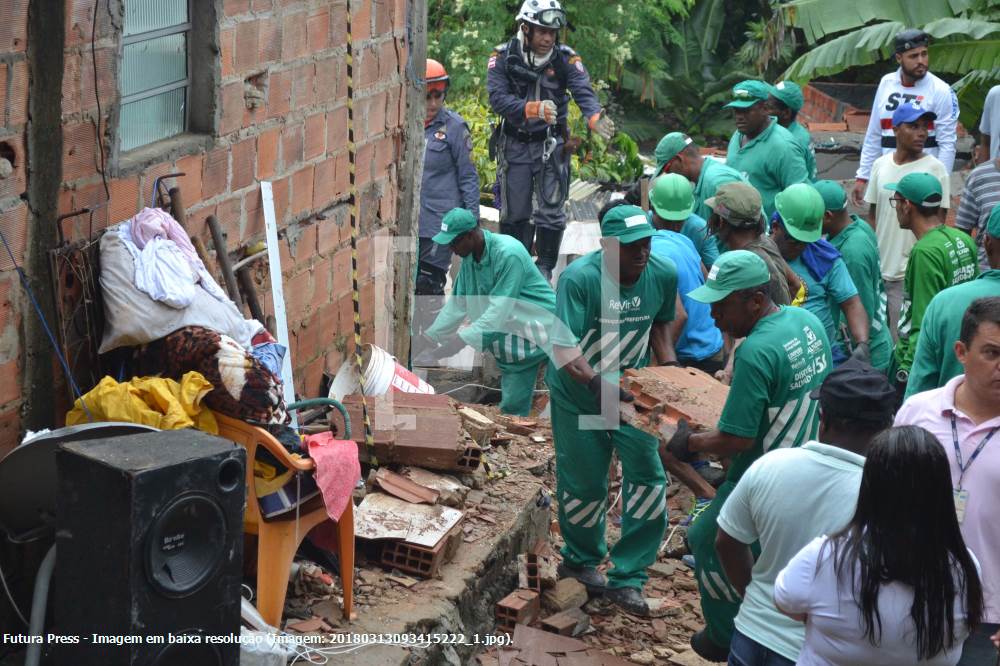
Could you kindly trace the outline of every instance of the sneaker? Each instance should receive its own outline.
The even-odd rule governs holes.
[[[686,516],[680,521],[680,525],[684,526],[688,526],[706,510],[711,503],[712,500],[708,498],[696,498],[691,508]]]
[[[716,663],[724,663],[728,661],[729,653],[729,647],[724,648],[717,645],[707,636],[706,629],[693,634],[690,640],[690,644],[693,650],[702,658],[708,661]]]
[[[559,578],[574,578],[584,585],[590,595],[600,595],[605,593],[607,589],[607,581],[604,575],[599,572],[596,568],[591,566],[573,567],[564,563],[560,563],[557,568],[557,574]]]
[[[606,591],[604,597],[609,601],[628,613],[642,617],[649,617],[650,613],[648,605],[639,588],[631,587],[624,587],[620,588],[611,588]]]

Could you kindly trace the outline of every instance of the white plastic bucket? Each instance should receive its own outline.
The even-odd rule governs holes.
[[[398,363],[392,355],[375,345],[364,345],[362,356],[363,374],[365,386],[365,396],[381,396],[390,390],[398,392],[434,394],[433,387]],[[361,383],[358,376],[356,364],[353,359],[348,359],[342,364],[331,385],[329,396],[339,401],[347,395],[360,392]]]

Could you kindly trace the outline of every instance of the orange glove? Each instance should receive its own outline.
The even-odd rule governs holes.
[[[525,116],[527,120],[536,119],[540,119],[550,125],[554,125],[557,120],[557,108],[554,102],[550,100],[542,101],[530,101],[526,103],[525,110]]]

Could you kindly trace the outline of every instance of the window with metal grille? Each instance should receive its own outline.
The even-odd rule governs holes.
[[[189,0],[124,0],[125,16],[122,40],[122,58],[119,82],[120,89],[119,150],[124,152],[180,134],[187,130],[192,76],[188,45],[192,30]]]

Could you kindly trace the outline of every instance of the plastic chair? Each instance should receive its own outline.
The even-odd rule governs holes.
[[[269,625],[280,627],[292,562],[299,546],[311,529],[329,518],[322,497],[316,497],[302,504],[298,509],[280,517],[267,520],[263,519],[255,490],[253,462],[258,447],[264,447],[286,468],[303,472],[312,472],[316,467],[311,459],[294,459],[272,435],[260,427],[216,413],[220,436],[243,446],[247,451],[247,504],[244,516],[244,532],[258,536],[257,557],[257,610]],[[349,502],[337,524],[337,543],[336,552],[340,565],[340,574],[343,586],[343,611],[345,619],[350,620],[353,605],[354,557],[354,530],[353,503]],[[288,405],[289,409],[320,404],[334,406],[344,413],[342,405],[330,399],[318,399]],[[344,438],[350,438],[350,426],[348,422]]]

